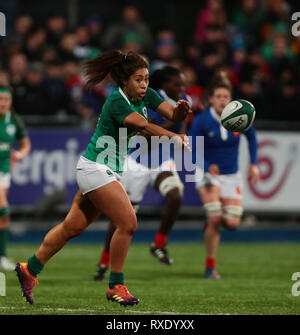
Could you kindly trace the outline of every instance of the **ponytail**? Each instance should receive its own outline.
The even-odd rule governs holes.
[[[92,59],[87,61],[82,64],[82,72],[84,77],[85,85],[88,89],[92,89],[96,85],[100,83],[110,73],[111,78],[115,81],[117,85],[122,87],[124,83],[134,72],[140,68],[149,68],[149,64],[145,58],[134,52],[129,52],[126,54],[119,50],[112,50],[104,52],[100,55]]]

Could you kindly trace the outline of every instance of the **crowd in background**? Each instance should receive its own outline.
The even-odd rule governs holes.
[[[76,27],[69,30],[66,17],[58,14],[49,16],[42,26],[37,25],[33,17],[22,15],[15,20],[12,33],[4,39],[0,53],[0,84],[9,85],[14,89],[14,109],[25,118],[30,115],[49,116],[75,115],[82,119],[96,120],[101,112],[101,107],[113,88],[109,78],[91,92],[85,91],[80,73],[80,63],[97,55],[106,50],[115,48],[127,51],[131,50],[141,53],[150,61],[150,73],[168,64],[180,68],[187,81],[186,92],[193,98],[193,113],[200,113],[206,105],[206,87],[215,70],[222,69],[227,72],[234,88],[234,98],[241,98],[249,100],[256,106],[258,120],[300,121],[300,114],[297,109],[300,101],[299,81],[300,67],[300,37],[293,36],[291,32],[291,9],[287,0],[242,0],[237,2],[235,7],[228,9],[224,0],[209,0],[201,2],[194,26],[194,31],[186,33],[188,37],[185,44],[178,44],[174,30],[170,27],[154,32],[143,18],[143,12],[135,6],[129,5],[122,9],[121,17],[118,21],[105,22],[95,14],[88,16]]]

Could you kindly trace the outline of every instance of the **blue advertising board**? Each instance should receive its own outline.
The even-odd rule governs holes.
[[[29,130],[29,134],[32,144],[32,148],[29,155],[15,165],[12,171],[12,184],[8,196],[9,201],[12,206],[32,206],[44,196],[58,189],[66,190],[66,199],[64,205],[70,205],[74,195],[78,188],[76,180],[76,166],[79,155],[84,152],[93,132],[80,129],[68,129],[34,128]],[[199,198],[192,182],[185,183],[185,187],[183,205],[192,206],[199,206],[200,202]],[[163,204],[164,200],[159,193],[149,186],[141,204],[145,206],[159,206]],[[186,172],[183,171],[179,173],[184,182]]]

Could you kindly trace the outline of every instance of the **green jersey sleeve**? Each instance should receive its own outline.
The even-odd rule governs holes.
[[[123,120],[129,115],[135,111],[130,107],[130,106],[125,99],[121,98],[117,99],[116,99],[111,102],[111,112],[112,118],[116,120],[119,124],[123,124]]]
[[[160,97],[156,91],[149,87],[148,88],[145,96],[145,100],[147,100],[148,104],[151,109],[155,111],[158,107],[164,100]]]
[[[12,117],[16,126],[16,140],[20,140],[28,136],[24,123],[19,115],[18,115],[14,113],[13,112]]]

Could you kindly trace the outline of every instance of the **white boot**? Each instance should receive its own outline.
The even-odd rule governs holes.
[[[15,267],[15,264],[10,261],[7,257],[3,256],[1,256],[0,259],[0,270],[7,271],[14,271]]]

